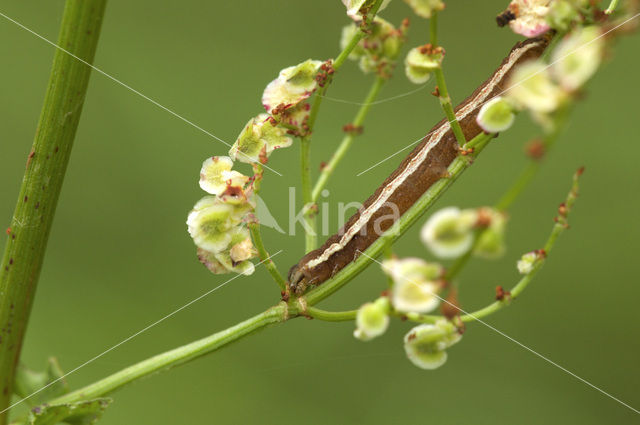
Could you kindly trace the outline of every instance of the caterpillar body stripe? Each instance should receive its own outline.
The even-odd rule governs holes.
[[[445,119],[436,124],[422,141],[402,162],[398,167],[366,201],[363,205],[336,234],[332,236],[319,248],[308,253],[295,265],[289,270],[289,288],[299,294],[305,291],[308,287],[321,284],[343,268],[357,257],[358,253],[364,251],[422,196],[427,189],[441,178],[446,176],[447,168],[459,153],[459,145],[451,129],[449,122]],[[483,132],[475,121],[481,107],[487,101],[505,91],[508,79],[515,66],[525,61],[540,57],[549,43],[549,37],[541,37],[518,42],[491,76],[454,110],[467,141]]]

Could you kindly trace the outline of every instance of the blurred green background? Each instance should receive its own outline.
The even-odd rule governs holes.
[[[299,319],[255,335],[193,363],[139,382],[115,394],[115,402],[102,419],[104,424],[296,423],[573,424],[638,424],[635,413],[478,323],[470,325],[461,343],[450,349],[447,365],[433,372],[418,370],[403,356],[402,337],[410,325],[395,320],[385,336],[367,344],[352,338],[352,324],[334,324]],[[212,275],[198,263],[184,223],[191,206],[203,195],[197,183],[200,164],[207,156],[227,154],[226,147],[102,76],[94,72],[52,233],[23,353],[24,360],[33,368],[43,366],[48,355],[58,356],[64,369],[71,369],[231,277]],[[571,230],[563,235],[546,266],[517,304],[489,318],[488,323],[635,407],[640,407],[638,244],[639,125],[637,76],[640,72],[639,34],[620,39],[572,117],[571,125],[533,184],[512,210],[506,258],[495,262],[473,261],[460,278],[462,308],[473,309],[492,301],[495,285],[511,286],[518,277],[514,262],[523,253],[541,246],[551,228],[556,208],[569,188],[571,175],[578,166],[586,166],[581,197],[571,220]],[[248,119],[261,111],[260,98],[263,88],[282,68],[310,58],[323,59],[337,55],[340,30],[347,21],[341,1],[244,0],[163,2],[144,0],[132,2],[112,1],[108,6],[95,65],[231,143]],[[35,128],[49,73],[54,48],[9,22],[0,18],[0,128],[0,217],[8,226]],[[278,300],[278,292],[263,267],[253,275],[233,282],[69,377],[73,389],[153,355],[215,332],[267,308]],[[358,178],[355,174],[423,135],[443,115],[429,89],[373,107],[363,135],[329,185],[331,202],[363,201],[400,161],[398,156]],[[445,68],[454,101],[460,101],[488,76],[518,37],[494,24],[494,16],[506,7],[507,0],[450,0],[441,18],[440,38],[447,51]],[[470,207],[493,203],[525,164],[522,145],[538,131],[523,115],[514,128],[501,136],[437,204]],[[269,165],[285,175],[266,174],[263,193],[276,219],[286,225],[288,187],[298,185],[298,145],[272,155]],[[64,1],[2,1],[0,11],[55,41]],[[313,141],[314,167],[328,158],[341,137],[340,127],[351,120],[358,106],[325,100]],[[351,309],[376,296],[386,283],[377,267],[372,267],[323,305],[328,308]],[[374,77],[362,75],[351,62],[340,73],[328,95],[360,102]],[[284,250],[275,260],[283,272],[302,255],[303,236],[289,237],[268,229],[263,232],[270,251]],[[430,257],[418,240],[416,227],[397,244],[398,255]],[[390,97],[414,89],[399,69],[380,97]],[[426,22],[412,16],[409,46],[426,42]],[[396,23],[412,13],[403,2],[396,0],[381,15]]]

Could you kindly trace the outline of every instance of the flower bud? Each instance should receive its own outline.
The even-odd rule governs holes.
[[[542,61],[529,61],[517,67],[510,78],[507,93],[508,98],[521,107],[526,108],[535,113],[550,113],[556,109],[564,98],[564,93],[550,78],[546,65]]]
[[[601,36],[601,30],[594,26],[578,29],[562,40],[554,50],[552,56],[552,64],[551,71],[553,75],[564,89],[573,91],[581,87],[595,72],[601,63],[604,47],[604,41]]]
[[[407,55],[405,61],[405,71],[408,78],[413,84],[422,84],[428,81],[432,72],[440,67],[444,57],[443,49],[439,48],[434,48],[429,44],[411,49]]]
[[[561,31],[566,31],[571,27],[573,23],[577,22],[582,18],[579,12],[579,8],[584,7],[586,4],[587,0],[555,0],[550,4],[550,8],[547,17],[547,21],[552,28]]]
[[[297,65],[286,68],[282,70],[277,78],[267,85],[262,98],[262,102],[267,112],[271,113],[275,108],[288,108],[296,105],[309,97],[317,88],[318,84],[315,78],[322,64],[320,61],[310,59]]]
[[[430,18],[434,11],[440,11],[444,9],[445,5],[442,0],[403,0],[408,4],[415,14],[421,17],[426,18]]]
[[[474,255],[488,259],[494,259],[499,258],[505,253],[505,239],[506,217],[500,212],[490,208],[481,208],[478,215],[485,215],[489,221],[488,227],[482,233],[475,246]]]
[[[499,96],[494,98],[483,104],[476,119],[479,126],[487,133],[496,133],[504,131],[511,127],[514,121],[515,117],[512,105],[505,99]]]
[[[416,326],[407,333],[404,338],[404,346],[408,359],[415,365],[423,369],[435,369],[441,366],[446,362],[447,356],[446,349],[460,340],[461,336],[456,328],[450,322],[442,320],[434,324],[424,324]]]
[[[355,337],[363,341],[368,341],[383,334],[387,330],[389,323],[389,319],[388,315],[389,309],[389,303],[387,297],[382,297],[372,303],[367,303],[359,308],[356,317],[356,330],[353,332]]]
[[[221,252],[215,253],[204,250],[200,248],[198,251],[198,257],[201,263],[203,263],[213,274],[223,274],[233,272],[245,275],[251,275],[255,270],[255,266],[250,261],[234,262],[231,258],[229,252]]]
[[[440,280],[444,274],[444,270],[440,265],[433,263],[428,263],[421,259],[417,258],[408,258],[404,259],[395,259],[385,260],[382,265],[384,272],[392,278],[393,282],[391,297],[392,304],[397,311],[407,313],[411,312],[422,313],[429,312],[436,308],[440,299],[437,295],[441,288]]]
[[[371,72],[379,72],[387,65],[393,63],[401,48],[404,40],[404,30],[398,30],[390,23],[383,19],[376,16],[370,27],[369,31],[365,37],[360,41],[350,54],[349,58],[353,60],[359,60],[359,66],[362,71],[366,73]],[[354,23],[343,28],[342,35],[340,42],[340,46],[343,50],[355,35],[362,30]]]
[[[436,212],[426,222],[421,231],[421,241],[437,256],[443,258],[456,258],[468,251],[472,247],[474,236],[473,228],[477,220],[477,213],[473,210],[466,210],[462,211],[456,207],[447,207]]]

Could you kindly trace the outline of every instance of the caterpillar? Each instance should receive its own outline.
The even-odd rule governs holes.
[[[356,258],[359,252],[363,252],[423,195],[425,191],[439,179],[447,176],[447,168],[461,151],[448,121],[444,119],[435,125],[419,144],[365,202],[361,208],[356,212],[336,234],[328,238],[320,248],[309,252],[295,265],[289,270],[289,289],[300,295],[310,286],[316,286],[330,278]],[[518,42],[490,77],[459,105],[455,109],[455,115],[462,128],[466,140],[470,140],[483,131],[475,121],[482,105],[487,101],[505,91],[508,79],[515,66],[528,60],[540,57],[549,43],[549,37],[540,37]]]

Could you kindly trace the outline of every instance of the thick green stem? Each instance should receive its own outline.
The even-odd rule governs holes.
[[[166,370],[186,363],[217,350],[240,338],[262,329],[269,325],[286,321],[288,317],[288,305],[281,303],[251,318],[212,335],[158,355],[138,363],[82,388],[48,402],[50,404],[68,403],[102,397],[111,393],[134,381],[160,371]]]
[[[15,368],[19,358],[23,339],[43,260],[50,230],[86,94],[91,68],[63,51],[56,50],[45,98],[34,141],[26,163],[26,168],[13,218],[7,232],[7,238],[0,273],[0,412],[7,408],[11,397]],[[96,51],[106,0],[66,0],[58,42],[59,46],[88,63],[92,62]],[[0,414],[0,425],[7,422],[7,412]]]
[[[307,293],[304,297],[307,305],[315,305],[338,290],[360,273],[377,257],[384,251],[386,245],[393,242],[409,229],[425,212],[449,187],[463,172],[470,165],[472,156],[461,156],[456,157],[448,168],[449,176],[438,181],[431,186],[413,206],[409,208],[395,224],[376,240],[363,254],[350,263],[332,278]],[[494,136],[481,133],[478,137],[485,141],[476,145],[473,157],[477,156]]]
[[[345,156],[351,146],[357,135],[359,130],[363,124],[372,104],[377,97],[380,91],[387,79],[379,75],[375,80],[370,90],[355,117],[352,123],[354,130],[349,132],[343,139],[331,159],[324,167],[312,191],[312,202],[316,202],[327,183],[330,177],[338,165]]]

